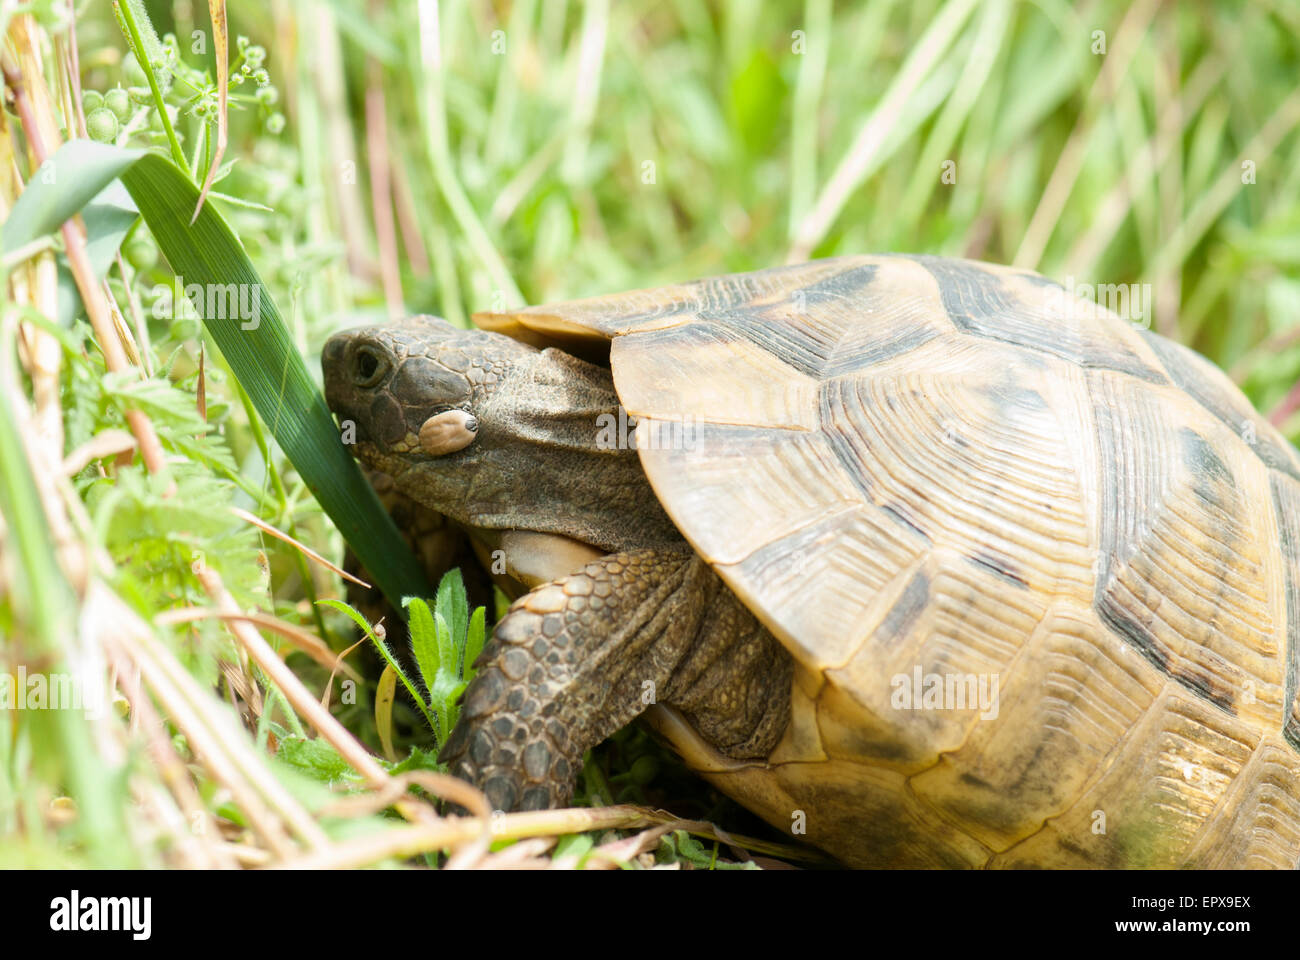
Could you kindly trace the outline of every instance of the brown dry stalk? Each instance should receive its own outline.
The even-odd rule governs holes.
[[[50,462],[50,446],[43,439],[30,405],[16,383],[12,384],[10,400],[14,414],[16,428],[54,545],[59,565],[74,591],[83,591],[88,572],[85,552],[77,538],[64,506],[63,498],[56,479],[59,461]],[[12,319],[7,315],[3,320],[5,335],[1,340],[8,342]]]
[[[490,836],[495,841],[617,829],[666,828],[665,832],[685,830],[731,845],[788,857],[793,851],[774,843],[726,834],[707,822],[681,820],[664,812],[631,805],[619,805],[609,807],[577,808],[492,815]],[[330,850],[307,854],[279,865],[291,869],[340,869],[360,867],[393,858],[405,858],[460,846],[473,840],[479,828],[476,820],[451,817],[392,829],[383,833],[336,843]],[[492,865],[492,858],[478,861],[478,866]],[[622,848],[612,846],[608,852]]]
[[[281,690],[295,710],[307,720],[372,787],[385,787],[391,778],[374,757],[330,714],[325,710],[250,623],[242,619],[230,618],[226,626],[257,664]],[[196,573],[206,592],[220,611],[242,617],[242,612],[215,571],[205,566],[198,566]]]
[[[191,226],[197,220],[213,183],[228,145],[228,76],[229,72],[228,35],[225,0],[209,0],[210,21],[213,27],[214,51],[217,73],[218,105],[218,124],[217,141],[209,168],[206,174],[191,222]]]
[[[406,262],[412,274],[418,278],[428,277],[432,269],[429,256],[420,231],[415,212],[415,204],[405,164],[390,164],[390,172],[392,173],[396,214],[406,256]]]
[[[222,847],[216,821],[207,809],[189,772],[166,733],[165,723],[143,691],[138,671],[123,663],[118,671],[118,686],[129,703],[132,729],[143,734],[150,758],[161,781],[171,792],[186,818],[189,831],[206,851],[208,866],[226,868],[237,866],[234,860]]]
[[[64,68],[69,92],[75,114],[77,134],[84,139],[88,137],[81,94],[79,52],[76,31],[76,10],[74,0],[67,0],[68,17],[67,22],[67,33],[64,41],[65,45]]]
[[[256,527],[269,535],[293,546],[308,558],[341,577],[366,589],[372,588],[370,584],[347,572],[296,539],[257,516],[241,508],[231,507],[231,511],[234,515]]]
[[[191,607],[168,610],[154,617],[154,622],[159,625],[169,625],[209,619],[242,620],[260,627],[274,631],[285,638],[297,649],[309,656],[323,667],[333,670],[340,669],[356,682],[361,683],[365,679],[353,668],[347,664],[317,637],[305,630],[272,615],[258,612],[232,612],[207,608]]]
[[[62,363],[62,346],[55,336],[34,324],[24,323],[19,326],[19,341],[22,346],[24,365],[32,379],[32,397],[34,410],[35,442],[40,445],[46,462],[56,463],[61,459],[64,444],[63,413],[61,405],[59,376]],[[25,299],[41,313],[48,317],[57,316],[57,267],[53,252],[47,250],[31,260],[20,274],[26,274],[32,281],[24,292],[15,284],[15,293],[20,300]]]
[[[317,849],[329,843],[321,828],[284,788],[238,735],[230,736],[231,720],[166,648],[153,637],[151,630],[120,599],[96,582],[86,600],[101,603],[103,619],[118,629],[104,640],[118,646],[140,670],[143,678],[169,718],[186,736],[197,757],[217,781],[227,788],[259,837],[277,857],[286,858],[297,853],[285,830],[285,823]]]
[[[1064,260],[1066,275],[1078,277],[1088,276],[1132,208],[1134,198],[1157,172],[1165,168],[1174,148],[1205,100],[1216,87],[1226,69],[1227,59],[1210,56],[1199,63],[1172,108],[1180,120],[1176,128],[1171,125],[1162,125],[1134,154],[1131,162],[1118,181],[1095,207],[1086,232],[1074,243]]]
[[[328,5],[318,5],[302,29],[315,32],[308,40],[312,47],[311,69],[325,122],[325,135],[329,162],[323,166],[334,179],[332,187],[350,274],[364,280],[378,279],[379,269],[366,247],[367,228],[356,175],[355,137],[350,127],[350,113],[347,106],[344,79],[347,73],[343,65],[338,26]],[[345,170],[352,176],[343,177]]]
[[[867,116],[852,144],[822,190],[812,207],[804,216],[795,231],[786,263],[806,261],[829,232],[854,192],[858,188],[908,106],[908,102],[952,44],[957,33],[969,17],[974,3],[951,0],[938,13],[916,47],[903,63],[885,95]]]
[[[117,325],[101,284],[96,282],[87,252],[85,239],[76,217],[66,221],[61,228],[70,268],[104,355],[107,368],[115,372],[128,369],[127,357]],[[45,162],[58,144],[58,135],[44,78],[31,57],[21,57],[21,69],[6,56],[0,64],[35,161],[39,165]],[[125,416],[129,427],[136,438],[142,458],[151,473],[160,472],[165,465],[162,447],[151,421],[141,410],[127,409]],[[11,28],[15,44],[20,51],[34,51],[39,48],[28,32],[32,29],[29,16],[14,17]],[[38,103],[46,108],[38,111]]]
[[[558,841],[558,837],[539,837],[521,840],[495,853],[490,854],[479,861],[476,867],[483,870],[515,869],[544,868],[551,866],[551,861],[543,857]]]
[[[112,457],[134,451],[136,446],[134,438],[127,432],[111,428],[107,428],[97,433],[89,440],[75,449],[63,459],[60,469],[63,476],[72,477],[96,460]]]

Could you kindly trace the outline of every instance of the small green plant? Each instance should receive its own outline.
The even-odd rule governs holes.
[[[428,723],[438,747],[445,743],[458,718],[458,699],[475,673],[473,665],[483,647],[485,638],[485,608],[479,607],[471,611],[460,570],[454,568],[442,577],[431,609],[426,601],[417,597],[405,597],[402,602],[408,613],[412,650],[423,686],[423,692],[394,655],[380,632],[370,625],[361,614],[348,604],[332,599],[319,601],[346,614],[365,632],[387,664],[385,675],[388,683],[400,682]],[[376,719],[386,748],[391,748],[391,699],[382,697],[385,681],[381,679]]]
[[[707,848],[688,832],[680,829],[663,836],[656,852],[656,860],[661,863],[686,862],[696,869],[713,870],[748,870],[759,869],[752,861],[736,863],[718,860],[718,842],[714,841],[711,848]]]
[[[438,589],[433,612],[420,598],[408,597],[402,602],[408,608],[412,647],[428,696],[425,706],[433,715],[438,745],[445,744],[456,722],[459,712],[458,700],[475,673],[473,665],[484,645],[485,633],[485,608],[479,607],[470,613],[467,596],[460,571],[454,568],[443,576]]]

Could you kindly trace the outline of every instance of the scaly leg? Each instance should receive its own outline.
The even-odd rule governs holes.
[[[544,809],[568,802],[584,752],[630,722],[655,701],[676,706],[717,750],[737,759],[766,758],[788,723],[792,664],[789,655],[697,555],[684,545],[609,555],[586,565],[581,571],[533,590],[512,605],[478,660],[479,672],[465,692],[460,720],[440,756],[453,773],[482,788],[495,809]]]

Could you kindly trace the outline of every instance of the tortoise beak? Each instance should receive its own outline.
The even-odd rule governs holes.
[[[352,338],[350,330],[330,336],[322,349],[321,361],[324,389],[327,403],[332,411],[342,415],[338,405],[345,400],[343,386],[346,382],[345,376],[347,348]]]
[[[360,328],[341,332],[331,336],[322,349],[321,359],[326,403],[341,422],[350,421],[354,422],[358,441],[369,439],[367,427],[371,418],[372,398],[358,381],[359,369],[369,370],[371,365],[361,368],[358,361],[362,359],[357,352],[367,350],[366,338],[359,336]]]

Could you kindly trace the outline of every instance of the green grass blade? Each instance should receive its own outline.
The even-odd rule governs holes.
[[[206,204],[193,225],[188,222],[197,203],[198,190],[185,174],[160,155],[144,154],[121,177],[170,265],[189,290],[206,290],[207,307],[222,306],[218,293],[239,295],[242,310],[217,310],[242,316],[215,316],[202,305],[196,305],[208,331],[282,449],[396,610],[403,596],[428,592],[414,558],[342,441],[331,414],[304,363],[271,296],[229,226],[211,204]]]
[[[10,252],[59,229],[65,221],[79,212],[143,155],[139,152],[115,148],[85,140],[73,140],[63,146],[40,167],[17,200],[0,233],[4,251]]]
[[[0,235],[5,251],[13,250],[55,230],[120,177],[171,266],[189,291],[203,291],[205,303],[195,305],[208,331],[294,467],[396,610],[403,596],[429,592],[413,557],[341,439],[331,414],[304,363],[271,296],[229,225],[211,205],[206,205],[192,226],[188,221],[197,204],[198,190],[185,173],[162,156],[77,140],[66,144],[50,158],[19,198]]]

